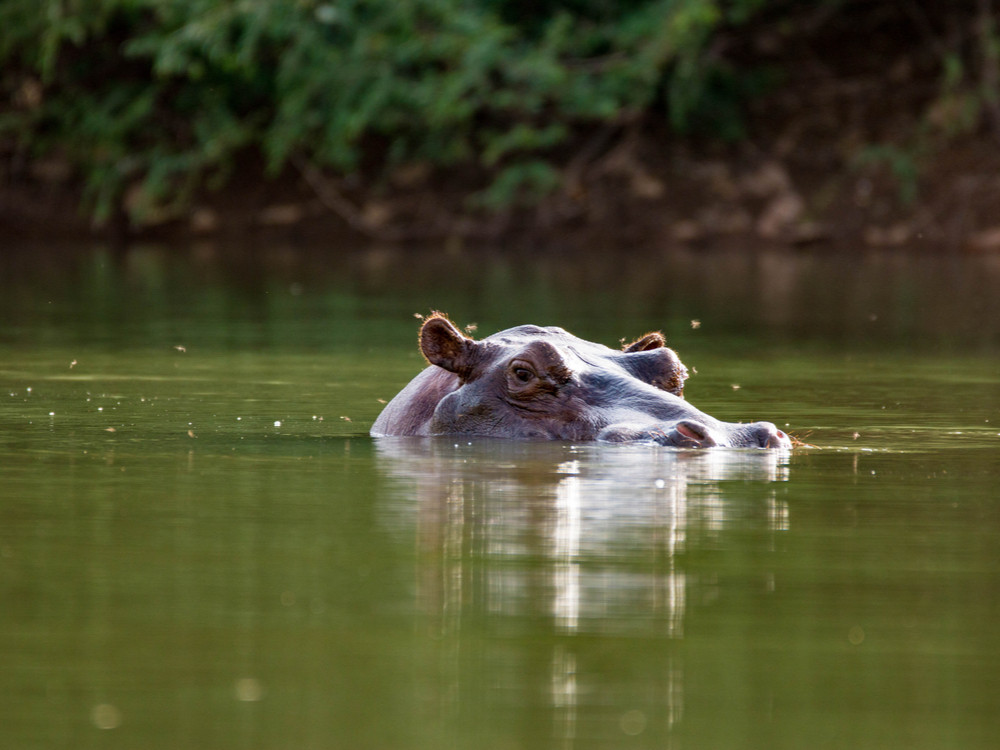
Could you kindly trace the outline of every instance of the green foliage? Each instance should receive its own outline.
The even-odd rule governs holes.
[[[961,55],[953,51],[948,52],[942,59],[941,89],[937,98],[932,103],[927,114],[927,124],[948,138],[962,135],[975,131],[987,113],[995,113],[1000,101],[1000,40],[993,22],[985,27],[979,53],[981,71],[970,71]]]
[[[473,197],[472,203],[477,206],[495,211],[511,206],[521,204],[531,205],[551,193],[558,187],[560,179],[558,172],[547,162],[537,159],[511,165],[504,169],[487,189]]]
[[[737,74],[711,52],[712,35],[728,25],[746,23],[766,0],[582,0],[532,3],[520,0],[6,0],[0,4],[0,98],[14,103],[0,110],[0,133],[34,156],[59,152],[85,176],[89,206],[101,220],[126,198],[134,220],[184,202],[199,185],[224,183],[239,155],[253,149],[264,155],[271,171],[280,171],[294,155],[345,174],[373,163],[386,167],[421,159],[437,165],[475,164],[500,176],[481,196],[482,205],[494,209],[543,195],[558,186],[559,172],[548,157],[581,125],[623,121],[662,106],[676,129],[711,127],[730,136],[739,133]]]
[[[854,159],[854,166],[859,169],[874,167],[884,167],[895,182],[898,190],[898,199],[901,205],[909,208],[916,201],[919,184],[919,169],[918,165],[919,155],[914,148],[903,148],[887,144],[877,144],[864,147]]]
[[[958,43],[954,39],[950,45],[943,40],[935,40],[934,49],[938,56],[939,75],[937,95],[930,100],[912,131],[894,142],[870,145],[860,150],[853,161],[856,168],[882,168],[893,178],[897,186],[899,204],[908,208],[917,202],[922,163],[944,143],[973,134],[989,123],[1000,136],[1000,32],[995,15],[989,3],[980,3],[976,9],[956,7],[950,21],[953,26],[967,30],[967,36]]]

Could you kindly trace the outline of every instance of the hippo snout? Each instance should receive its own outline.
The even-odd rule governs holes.
[[[785,433],[769,422],[738,424],[715,423],[715,429],[711,428],[704,422],[689,417],[675,422],[641,426],[618,424],[607,427],[597,435],[597,439],[608,442],[646,441],[679,448],[703,448],[716,446],[784,449],[791,448],[791,440]]]
[[[725,427],[733,427],[720,422],[714,430],[701,422],[693,419],[683,419],[659,431],[654,440],[662,444],[683,447],[700,448],[718,446],[782,449],[791,448],[791,439],[771,422],[759,422],[745,425],[744,429],[735,429],[727,436]]]
[[[767,422],[758,422],[750,425],[750,433],[752,440],[751,445],[763,448],[773,448],[786,449],[791,448],[791,440],[788,435],[776,427],[773,423]]]
[[[666,445],[700,448],[718,446],[780,449],[791,448],[791,439],[771,422],[759,422],[746,425],[744,429],[726,430],[734,426],[719,422],[714,430],[701,422],[691,419],[683,419],[663,431],[662,437],[656,441]]]

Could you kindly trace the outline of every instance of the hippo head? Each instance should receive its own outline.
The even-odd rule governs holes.
[[[647,441],[679,447],[790,447],[790,439],[771,423],[727,423],[714,419],[690,405],[682,396],[687,369],[658,332],[647,334],[619,351],[578,338],[560,328],[525,325],[503,331],[477,341],[467,336],[443,315],[435,314],[425,321],[420,332],[420,347],[431,366],[389,405],[373,426],[372,434],[408,434],[486,436],[520,439]]]

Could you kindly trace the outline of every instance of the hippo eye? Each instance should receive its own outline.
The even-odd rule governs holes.
[[[515,360],[510,363],[508,372],[513,382],[521,384],[528,384],[535,380],[537,376],[531,365],[523,360]]]
[[[527,383],[534,379],[535,375],[531,370],[523,367],[515,367],[513,370],[513,374],[517,380],[523,383]]]

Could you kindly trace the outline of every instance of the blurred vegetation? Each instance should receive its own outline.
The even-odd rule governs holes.
[[[185,201],[198,185],[224,183],[242,151],[257,148],[275,174],[294,156],[345,174],[374,159],[384,168],[417,160],[445,166],[474,161],[498,175],[480,201],[487,207],[505,206],[525,194],[544,193],[559,183],[556,171],[541,155],[565,141],[576,123],[624,121],[653,106],[665,107],[678,130],[688,128],[710,102],[714,78],[724,75],[707,44],[717,27],[744,22],[765,0],[578,0],[566,3],[513,0],[293,0],[5,0],[0,6],[0,62],[4,68],[3,90],[17,105],[3,112],[0,131],[30,149],[29,157],[59,151],[85,175],[88,199],[98,219],[107,217],[129,187],[138,183],[147,202]],[[722,129],[737,129],[736,120],[719,123]]]
[[[768,78],[759,67],[738,67],[719,51],[719,35],[747,26],[764,14],[772,18],[801,12],[800,4],[769,0],[407,0],[4,0],[0,5],[0,102],[0,139],[24,161],[54,155],[68,162],[84,181],[88,209],[99,222],[125,204],[136,222],[146,213],[186,204],[196,189],[225,185],[241,155],[259,153],[272,176],[293,163],[306,163],[339,174],[388,174],[397,166],[421,163],[437,168],[471,165],[489,177],[474,204],[494,210],[541,197],[560,186],[559,153],[582,127],[622,126],[654,112],[678,134],[699,133],[735,140],[743,136],[742,102],[761,93]],[[948,122],[974,121],[980,109],[998,110],[996,89],[969,87],[963,56],[946,56],[945,94],[958,113]],[[982,64],[995,71],[998,52],[996,27],[983,28]],[[818,0],[809,7],[837,13],[849,0]],[[906,158],[884,148],[868,155],[875,159],[891,155],[897,168]]]

